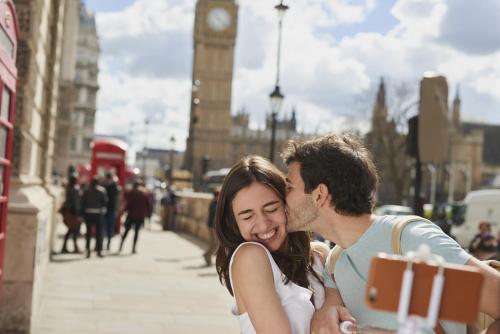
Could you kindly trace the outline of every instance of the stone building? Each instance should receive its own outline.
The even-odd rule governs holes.
[[[72,114],[75,106],[76,92],[75,74],[77,51],[78,37],[80,22],[80,9],[81,7],[80,0],[67,0],[64,22],[63,51],[64,57],[62,58],[60,79],[59,86],[59,92],[58,115],[56,125],[56,138],[54,168],[53,166],[54,174],[61,176],[65,174],[68,166],[69,158],[70,141],[75,127],[72,123]]]
[[[468,191],[483,188],[499,187],[495,182],[500,174],[500,125],[463,121],[461,119],[461,101],[458,90],[453,102],[452,111],[452,127],[450,147],[449,182],[446,184],[449,195],[449,200],[462,200]]]
[[[79,13],[79,20],[78,39],[76,53],[76,64],[74,82],[74,105],[71,114],[71,124],[72,128],[71,135],[69,139],[69,157],[67,164],[77,165],[78,164],[89,164],[91,156],[91,150],[90,145],[95,136],[94,128],[97,105],[98,79],[98,61],[100,52],[94,14],[81,2]]]
[[[500,177],[500,125],[470,122],[461,120],[461,101],[458,91],[449,109],[446,103],[438,102],[445,116],[443,122],[448,124],[436,127],[436,122],[432,124],[435,128],[431,130],[422,128],[423,133],[436,132],[440,132],[438,136],[445,137],[450,144],[439,149],[437,154],[435,148],[444,141],[433,142],[428,140],[424,145],[433,149],[432,153],[439,162],[422,161],[422,178],[420,190],[420,194],[424,201],[429,203],[433,200],[437,203],[461,201],[469,191],[484,188],[498,187],[497,183]],[[380,185],[377,199],[379,204],[411,204],[413,200],[413,186],[412,171],[415,165],[415,160],[406,155],[407,142],[406,135],[397,131],[397,125],[392,117],[388,115],[385,84],[381,79],[375,103],[373,107],[371,128],[365,138],[367,146],[371,152],[380,175]],[[446,80],[442,76],[440,83],[435,89],[440,89],[441,101],[447,101],[447,87]],[[430,92],[430,99],[434,102],[436,94]]]
[[[173,165],[174,170],[179,169],[182,165],[184,158],[184,153],[173,149],[166,149],[144,148],[143,150],[136,153],[135,164],[141,171],[141,175],[147,178],[154,177],[160,179],[169,179],[171,165]]]
[[[226,167],[229,167],[240,158],[246,155],[253,154],[260,155],[269,159],[270,155],[271,131],[272,125],[271,115],[266,116],[266,123],[264,129],[251,129],[249,123],[250,115],[243,109],[232,117],[232,121],[230,143],[230,155],[229,153]],[[302,140],[307,138],[308,136],[297,131],[297,125],[296,112],[294,108],[290,114],[290,117],[284,116],[283,119],[277,119],[275,137],[275,150],[277,153],[274,158],[274,162],[283,170],[285,166],[278,154],[290,139]]]
[[[61,68],[62,45],[66,0],[15,0],[20,32],[18,52],[17,56],[18,78],[12,169],[7,217],[3,293],[0,309],[0,333],[29,333],[36,316],[36,312],[39,307],[39,289],[50,251],[50,242],[57,209],[61,201],[60,188],[53,186],[51,176],[54,150],[55,125],[57,112],[59,80]]]

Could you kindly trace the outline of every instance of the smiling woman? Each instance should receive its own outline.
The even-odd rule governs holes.
[[[285,209],[285,177],[270,161],[258,156],[249,156],[241,159],[233,166],[226,177],[219,196],[215,221],[217,235],[219,242],[216,266],[220,279],[235,298],[235,305],[232,311],[239,321],[242,333],[309,333],[310,322],[315,309],[322,306],[324,299],[324,291],[320,276],[324,261],[321,252],[311,245],[309,236],[305,231],[287,234],[286,227],[287,219]]]

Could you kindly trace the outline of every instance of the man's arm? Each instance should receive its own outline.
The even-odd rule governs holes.
[[[480,311],[485,313],[497,320],[500,320],[500,273],[494,269],[490,267],[483,262],[473,257],[465,264],[473,266],[479,269],[483,274],[485,279],[483,285],[481,293],[480,306]]]
[[[311,322],[311,334],[340,334],[339,322],[348,320],[355,322],[355,320],[344,306],[343,301],[335,283],[332,278],[329,271],[330,255],[325,256],[321,256],[324,263],[323,280],[325,288],[325,300],[323,305],[314,315]],[[312,244],[313,249],[317,249],[315,243]],[[325,254],[325,252],[319,252],[321,253]]]
[[[325,301],[321,309],[315,312],[311,322],[311,334],[341,334],[339,326],[340,322],[345,321],[350,321],[354,322],[356,321],[344,306],[342,299],[338,290],[334,288],[329,288],[325,286]]]

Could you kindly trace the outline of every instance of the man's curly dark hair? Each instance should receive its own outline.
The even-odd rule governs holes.
[[[328,187],[336,212],[344,215],[355,216],[372,213],[375,203],[375,195],[378,185],[378,174],[369,152],[356,137],[348,135],[339,136],[335,135],[327,135],[314,139],[301,142],[290,141],[282,154],[283,159],[286,165],[296,162],[300,163],[300,173],[305,185],[305,193],[311,193],[319,184],[324,184]]]

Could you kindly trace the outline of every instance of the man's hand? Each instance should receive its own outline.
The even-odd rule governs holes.
[[[339,325],[341,322],[346,321],[356,322],[356,321],[345,307],[341,306],[331,306],[325,305],[321,309],[315,312],[311,322],[311,334],[343,334],[340,330]]]

